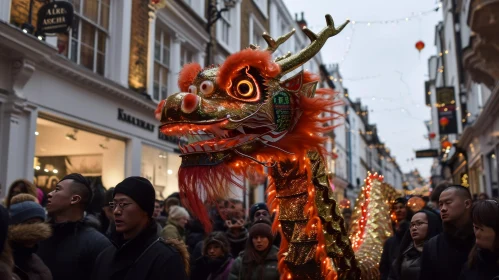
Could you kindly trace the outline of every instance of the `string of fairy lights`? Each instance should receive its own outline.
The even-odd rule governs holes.
[[[394,25],[404,23],[408,23],[415,20],[435,13],[439,11],[442,6],[442,3],[438,3],[437,7],[433,8],[429,10],[414,12],[407,16],[392,19],[384,20],[358,20],[347,18],[348,21],[349,19],[351,24],[347,25],[350,29],[350,34],[345,38],[348,42],[344,53],[341,59],[339,59],[340,66],[346,59],[352,47],[352,43],[354,40],[354,36],[357,28],[362,27],[369,27],[379,25]],[[322,28],[322,26],[307,26],[311,29],[315,29]]]

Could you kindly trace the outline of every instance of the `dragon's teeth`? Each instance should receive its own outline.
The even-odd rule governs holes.
[[[240,132],[241,133],[245,134],[245,132],[243,126],[241,126],[243,125],[239,126],[236,130]]]

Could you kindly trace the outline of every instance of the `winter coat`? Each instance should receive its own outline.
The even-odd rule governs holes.
[[[471,267],[467,263],[464,267],[461,273],[459,280],[488,280],[492,279],[496,277],[499,278],[499,254],[493,253],[488,250],[477,249],[477,253],[475,261]]]
[[[60,223],[51,223],[53,234],[50,238],[44,241],[40,242],[37,254],[49,269],[52,273],[54,280],[89,280],[96,258],[103,250],[111,245],[110,241],[103,235],[85,218],[79,221]]]
[[[20,278],[14,276],[16,275],[12,273],[13,267],[13,260],[7,240],[5,242],[1,242],[2,236],[0,236],[0,242],[5,243],[5,247],[4,245],[2,251],[0,251],[0,279],[2,280],[4,279],[9,280],[14,279],[16,280]]]
[[[224,258],[213,260],[205,256],[197,259],[197,260],[191,272],[191,276],[190,280],[227,280],[234,260],[231,256],[227,256]]]
[[[230,230],[226,232],[226,236],[229,241],[231,250],[231,255],[233,256],[237,256],[245,249],[247,240],[249,235],[248,230],[247,232],[246,228],[242,228],[242,230],[238,235],[234,235]]]
[[[23,262],[22,266],[16,264],[13,271],[19,279],[24,280],[52,280],[53,278],[51,273],[47,266],[43,262],[39,257],[35,254],[30,253],[28,257]]]
[[[177,225],[170,221],[169,220],[166,226],[165,226],[161,232],[161,237],[166,240],[171,239],[176,239],[184,242],[185,244],[185,230]]]
[[[421,263],[421,252],[416,249],[412,243],[402,254],[403,256],[400,266],[400,275],[399,273],[399,269],[396,265],[396,261],[394,261],[392,269],[390,270],[390,274],[387,280],[418,280],[419,278]]]
[[[192,219],[186,226],[186,244],[188,247],[189,253],[192,255],[198,243],[204,240],[205,234],[205,232],[203,226],[199,220],[195,219]]]
[[[8,230],[9,240],[12,249],[12,253],[14,260],[14,268],[13,272],[22,280],[53,280],[52,274],[49,269],[35,253],[38,247],[37,246],[31,247],[32,245],[49,238],[52,234],[52,230],[49,224],[45,223],[37,223],[29,224],[20,224],[10,225]]]
[[[388,279],[392,265],[399,253],[400,249],[400,244],[403,237],[407,231],[409,226],[409,223],[405,221],[402,221],[397,232],[396,230],[394,235],[386,240],[383,246],[383,249],[379,265],[380,277],[381,280],[385,280]]]
[[[187,280],[188,262],[187,250],[183,244],[183,248],[179,247],[179,241],[174,245],[166,242],[157,236],[157,227],[155,222],[151,222],[150,225],[134,238],[128,241],[124,241],[120,235],[113,238],[113,246],[109,247],[101,253],[97,259],[91,278],[87,279],[98,280],[151,280],[164,279]]]
[[[419,279],[424,280],[458,279],[462,268],[467,260],[470,251],[474,245],[475,239],[472,226],[470,223],[464,231],[444,232],[434,237],[427,242],[424,247],[421,259],[421,270]]]
[[[248,279],[253,280],[277,280],[281,278],[277,269],[278,261],[277,256],[279,249],[273,245],[267,256],[262,264],[257,264],[253,262],[246,262],[243,260],[244,252],[241,252],[240,254],[234,262],[230,271],[229,280],[244,280]]]

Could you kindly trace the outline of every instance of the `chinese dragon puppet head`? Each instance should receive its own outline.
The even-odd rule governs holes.
[[[283,279],[358,279],[360,274],[355,257],[338,208],[333,198],[324,161],[325,150],[323,144],[327,138],[323,134],[333,129],[326,124],[338,115],[331,109],[335,104],[331,90],[317,88],[319,77],[304,70],[286,80],[281,77],[301,66],[317,54],[329,38],[338,34],[347,23],[336,29],[331,15],[326,15],[327,27],[317,34],[304,27],[303,31],[312,42],[297,54],[288,54],[272,60],[272,53],[292,35],[293,31],[275,40],[267,34],[262,35],[269,46],[265,49],[254,46],[229,56],[222,65],[203,69],[197,64],[186,64],[180,73],[178,83],[180,91],[161,101],[155,113],[156,117],[161,123],[161,132],[167,135],[188,138],[188,144],[180,145],[182,163],[178,173],[180,194],[183,202],[205,226],[209,231],[211,224],[204,203],[226,196],[232,186],[243,186],[241,179],[254,173],[268,171],[270,184],[267,189],[269,208],[277,214],[272,228],[281,233],[282,239],[279,255],[279,269]]]

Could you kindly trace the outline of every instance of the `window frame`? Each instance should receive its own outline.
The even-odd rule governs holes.
[[[170,78],[171,68],[171,34],[166,30],[161,28],[157,28],[160,26],[156,26],[156,32],[154,40],[155,47],[154,45],[153,65],[154,63],[153,72],[153,79],[152,100],[159,102],[164,99],[168,98],[168,87]],[[167,64],[164,63],[165,38],[165,34],[168,35],[168,45],[167,47],[168,51],[168,55]],[[158,40],[160,44],[159,49],[159,59],[156,58],[156,43]],[[163,83],[164,79],[162,69],[166,69],[166,84]],[[158,86],[158,99],[155,98],[156,83]],[[166,96],[162,96],[163,90],[162,92],[163,87],[166,93]],[[155,38],[158,32],[160,35],[160,39]],[[156,73],[156,64],[158,64],[158,69],[159,73]],[[155,78],[157,74],[159,75],[157,83]]]
[[[76,23],[77,21],[78,34],[77,38],[73,38],[73,28],[69,29],[68,35],[67,58],[75,63],[84,67],[100,75],[105,76],[107,68],[106,62],[110,39],[109,31],[111,22],[111,0],[109,1],[108,10],[108,25],[107,30],[102,26],[101,17],[102,5],[108,5],[102,0],[94,0],[98,3],[97,12],[97,22],[94,21],[83,14],[83,8],[86,0],[77,0],[79,3],[79,10],[74,10]],[[91,26],[95,29],[93,36],[94,41],[92,47],[82,42],[82,31],[83,21]],[[81,64],[81,49],[82,44],[86,47],[91,47],[93,51],[92,69],[90,69],[84,65]],[[104,33],[106,38],[105,43],[104,53],[100,52],[99,47],[99,36],[100,32]],[[103,68],[102,73],[98,73],[98,55],[103,54]],[[77,45],[76,59],[72,58],[73,45],[73,41],[75,41]],[[67,2],[73,2],[72,0]]]

